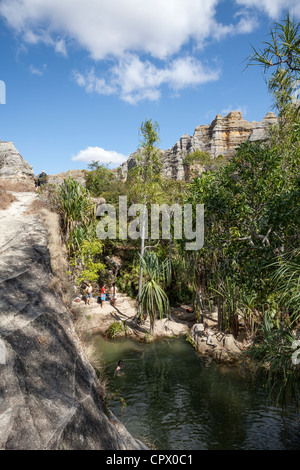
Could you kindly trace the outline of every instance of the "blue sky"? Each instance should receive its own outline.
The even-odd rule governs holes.
[[[117,166],[139,147],[138,128],[147,117],[160,123],[160,148],[169,149],[185,133],[192,135],[196,126],[210,123],[217,114],[225,115],[232,110],[240,110],[247,121],[260,121],[273,106],[260,67],[251,67],[244,71],[247,56],[251,53],[251,45],[258,46],[266,40],[272,23],[285,17],[286,8],[300,20],[300,0],[153,0],[149,2],[137,0],[16,0],[0,0],[0,77],[6,88],[5,104],[0,104],[0,140],[14,142],[19,152],[32,166],[36,174],[44,169],[49,175],[72,169],[84,169],[92,159]]]

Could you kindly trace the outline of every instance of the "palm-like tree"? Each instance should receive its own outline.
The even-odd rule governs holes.
[[[273,278],[276,287],[281,296],[281,303],[290,313],[290,318],[291,324],[297,323],[300,317],[300,250],[297,249],[280,258],[274,263],[275,271]]]
[[[161,263],[154,252],[146,251],[143,258],[140,256],[141,267],[148,278],[142,288],[140,300],[141,310],[141,318],[143,318],[144,311],[148,317],[149,314],[150,322],[150,332],[153,333],[155,321],[157,317],[162,318],[164,313],[169,314],[170,310],[169,299],[162,286],[164,286],[167,281],[169,270],[169,259]]]
[[[70,177],[64,180],[63,184],[59,188],[56,203],[61,214],[63,225],[63,229],[66,234],[66,240],[68,240],[71,232],[75,226],[81,225],[85,227],[89,226],[95,215],[95,205],[90,198],[89,191],[79,183]]]

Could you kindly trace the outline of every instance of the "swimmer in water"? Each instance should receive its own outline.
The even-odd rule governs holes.
[[[117,367],[114,373],[114,376],[118,375],[122,370],[123,366],[123,362],[121,359],[118,363]]]

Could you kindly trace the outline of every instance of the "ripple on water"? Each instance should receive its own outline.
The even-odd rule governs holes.
[[[112,391],[116,391],[126,402],[126,409],[121,409],[119,398],[111,401],[110,408],[123,422],[134,437],[143,439],[143,435],[159,449],[187,450],[198,449],[279,449],[299,449],[299,416],[293,407],[284,412],[278,407],[268,404],[261,387],[252,389],[236,369],[212,363],[208,365],[183,338],[146,344],[140,344],[128,339],[119,341],[106,341],[101,337],[95,337],[95,343],[106,364],[106,374],[109,379],[108,388]],[[118,377],[112,377],[119,359],[124,360],[124,373]]]

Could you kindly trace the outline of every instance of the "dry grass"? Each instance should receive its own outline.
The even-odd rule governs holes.
[[[68,278],[67,273],[69,269],[69,264],[67,258],[67,251],[61,237],[60,230],[59,215],[47,209],[43,208],[38,212],[43,221],[48,231],[48,247],[50,255],[52,272],[54,276],[51,283],[51,287],[58,293],[60,293],[65,305],[70,306],[74,298],[74,287]]]
[[[42,206],[47,203],[40,201],[35,201],[42,203],[35,206],[47,229],[48,233],[48,247],[50,255],[51,265],[53,276],[49,286],[56,294],[60,294],[65,305],[70,308],[74,297],[74,286],[69,280],[67,273],[69,269],[69,265],[67,257],[67,251],[61,237],[59,215]],[[87,334],[86,328],[79,330],[76,323],[76,332],[84,354],[95,371],[98,378],[98,386],[96,382],[96,390],[103,403],[105,402],[106,387],[108,380],[105,373],[105,364],[99,352],[91,340],[91,336]]]
[[[6,191],[0,189],[0,210],[7,210],[11,203],[17,200],[15,196],[9,193],[6,193]]]
[[[37,199],[33,201],[25,213],[25,215],[38,215],[41,211],[43,209],[51,210],[50,204],[39,199]]]
[[[85,341],[81,335],[79,337],[82,348],[85,355],[90,363],[94,369],[98,378],[101,389],[100,395],[104,398],[105,396],[107,385],[109,380],[106,374],[106,366],[102,356],[95,346],[91,341],[90,337],[85,339]]]
[[[20,181],[18,182],[6,180],[1,180],[0,183],[0,190],[6,191],[21,192],[34,192],[35,190],[35,185],[34,181]]]

